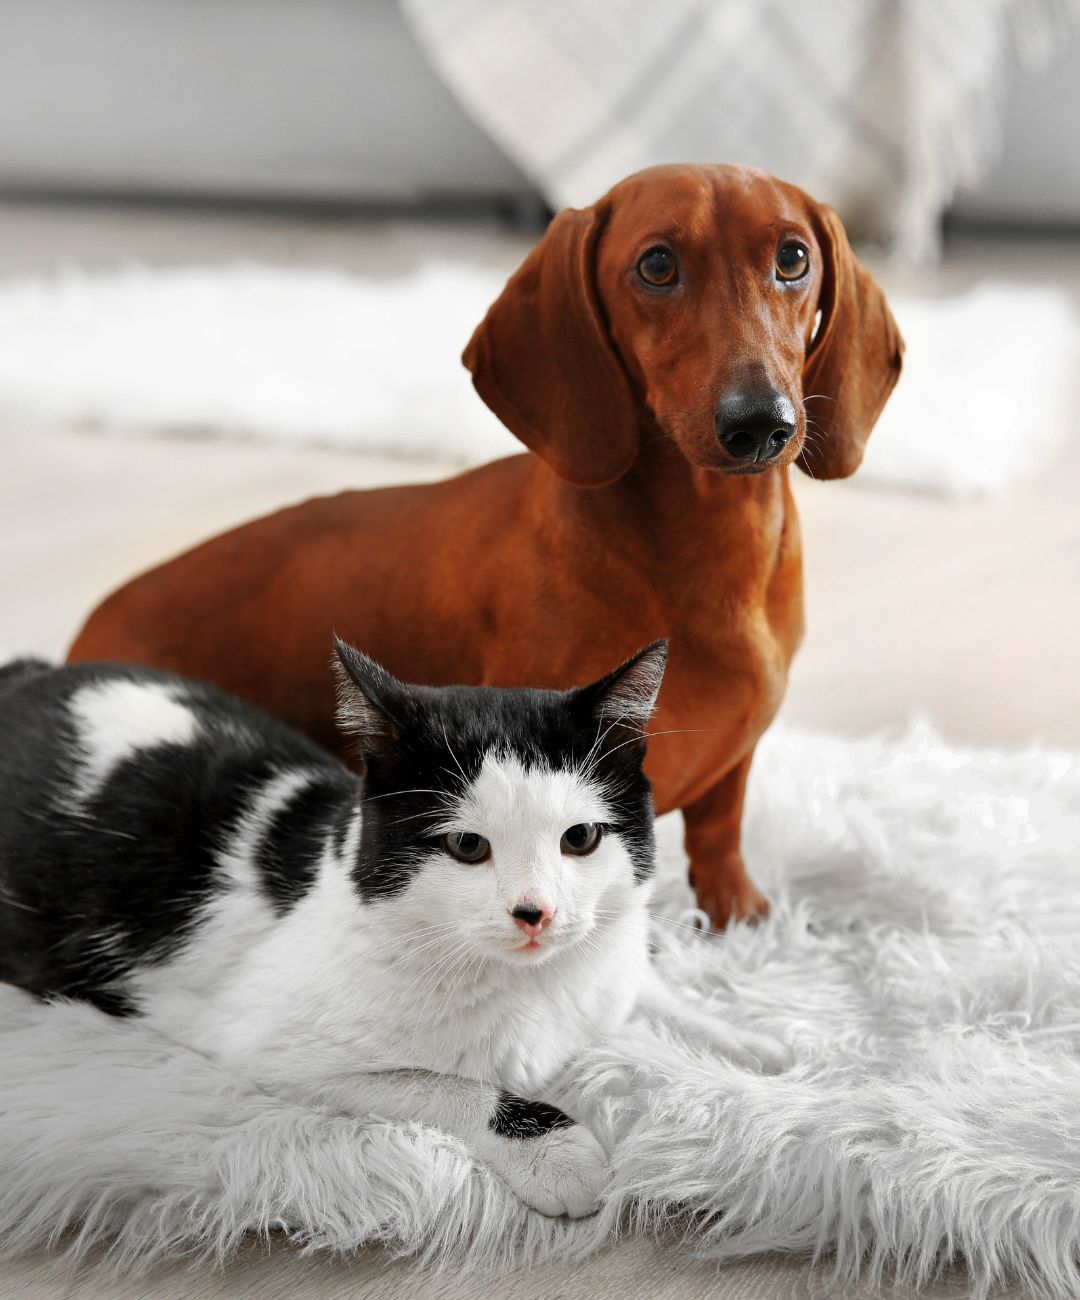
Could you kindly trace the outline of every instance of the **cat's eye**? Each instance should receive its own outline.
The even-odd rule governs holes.
[[[442,836],[442,846],[449,855],[462,863],[473,864],[483,862],[490,856],[491,848],[489,841],[485,837],[473,832],[450,832]]]
[[[805,244],[797,240],[789,240],[780,246],[775,257],[776,274],[781,280],[789,282],[800,280],[806,275],[810,264],[809,252]]]
[[[585,855],[593,851],[599,843],[602,835],[602,829],[600,825],[595,823],[580,823],[572,826],[565,831],[560,842],[560,848],[563,853],[579,856]]]
[[[678,269],[674,254],[668,249],[662,246],[656,246],[646,251],[637,263],[637,273],[645,283],[653,287],[669,287],[677,283]]]

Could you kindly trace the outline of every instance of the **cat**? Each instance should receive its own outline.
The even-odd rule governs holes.
[[[340,722],[356,743],[359,777],[298,732],[207,685],[164,672],[109,664],[52,665],[25,659],[0,670],[0,978],[44,999],[82,998],[111,1016],[135,1018],[279,1096],[394,1121],[421,1121],[455,1135],[526,1204],[547,1215],[585,1216],[597,1209],[608,1157],[591,1131],[538,1096],[577,1052],[620,1024],[657,989],[649,961],[647,908],[655,863],[651,790],[642,769],[646,725],[662,679],[667,645],[656,642],[594,684],[570,691],[406,686],[351,646],[335,642]],[[769,1043],[699,1023],[723,1048],[752,1062],[769,1059]]]

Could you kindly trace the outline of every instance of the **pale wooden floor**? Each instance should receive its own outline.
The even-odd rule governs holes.
[[[1079,420],[1053,462],[1001,500],[957,505],[924,497],[796,480],[807,553],[808,638],[795,667],[784,715],[789,722],[848,733],[902,725],[915,712],[927,713],[949,737],[979,743],[1080,745],[1080,508],[1080,424]],[[307,449],[105,436],[83,431],[35,430],[1,424],[0,510],[7,560],[0,568],[0,654],[30,649],[59,655],[83,614],[108,587],[211,532],[309,494],[439,475],[443,466]],[[811,1271],[803,1261],[760,1259],[722,1267],[695,1262],[673,1243],[624,1242],[578,1267],[554,1266],[495,1279],[430,1277],[373,1249],[346,1261],[302,1260],[285,1248],[245,1253],[222,1272],[169,1270],[139,1281],[122,1282],[42,1256],[0,1268],[0,1297],[38,1300],[66,1297],[409,1297],[534,1297],[713,1296],[747,1300],[836,1296],[825,1271]],[[46,267],[62,260],[108,265],[118,260],[180,261],[249,258],[385,268],[407,265],[433,250],[512,268],[524,247],[520,238],[466,228],[360,227],[348,222],[64,211],[0,206],[0,273]],[[940,272],[919,277],[927,292],[968,284],[991,266],[997,279],[1066,283],[1080,306],[1080,260],[1068,256],[1074,246],[968,244]],[[960,1279],[933,1292],[950,1298],[967,1293]]]
[[[842,1288],[833,1280],[828,1267],[809,1268],[805,1262],[780,1256],[763,1256],[719,1264],[689,1259],[676,1244],[629,1239],[584,1262],[465,1278],[451,1273],[420,1273],[408,1262],[390,1260],[379,1250],[365,1250],[349,1261],[305,1258],[284,1248],[266,1249],[252,1244],[221,1270],[187,1265],[158,1270],[141,1279],[117,1279],[102,1266],[84,1265],[76,1270],[56,1256],[30,1256],[3,1267],[0,1276],[3,1300],[239,1300],[421,1300],[689,1300],[871,1300],[866,1287]],[[966,1279],[959,1273],[920,1293],[921,1300],[963,1300],[971,1291]],[[882,1294],[890,1300],[915,1300],[912,1292],[893,1289]],[[1024,1300],[1025,1292],[1015,1289],[998,1293],[999,1300]]]

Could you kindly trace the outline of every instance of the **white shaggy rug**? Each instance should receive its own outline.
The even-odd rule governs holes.
[[[477,463],[521,448],[475,396],[458,357],[505,278],[489,268],[434,262],[402,278],[370,279],[334,270],[241,265],[156,270],[138,267],[93,274],[76,270],[0,283],[0,422],[84,425],[123,431],[239,436],[330,443]],[[990,284],[955,298],[892,297],[893,307],[907,340],[906,372],[870,444],[866,465],[855,480],[963,497],[1001,491],[1043,462],[1062,430],[1080,346],[1080,333],[1067,295],[1059,289]]]
[[[79,1244],[115,1235],[121,1263],[179,1250],[228,1251],[245,1233],[283,1229],[307,1247],[346,1251],[371,1240],[449,1264],[498,1265],[518,1251],[533,1259],[594,1251],[616,1232],[647,1233],[673,1221],[685,1230],[688,1249],[717,1258],[776,1250],[836,1256],[838,1271],[869,1286],[895,1269],[907,1282],[927,1280],[946,1261],[965,1261],[977,1296],[1008,1278],[1021,1278],[1038,1294],[1076,1300],[1080,1281],[1080,754],[1040,751],[1013,755],[953,750],[923,727],[901,739],[849,742],[777,729],[763,744],[755,770],[747,827],[748,858],[776,902],[769,922],[712,939],[682,925],[657,921],[658,960],[670,979],[719,1016],[782,1034],[793,1045],[794,1065],[777,1077],[748,1073],[677,1039],[635,1026],[579,1061],[551,1096],[588,1121],[613,1153],[611,1183],[599,1216],[576,1223],[550,1221],[526,1210],[454,1141],[417,1126],[403,1128],[302,1109],[232,1083],[206,1061],[80,1005],[41,1007],[14,989],[0,989],[0,1249],[11,1253],[80,1225]],[[688,905],[671,821],[664,826],[666,870],[658,907],[672,917]]]

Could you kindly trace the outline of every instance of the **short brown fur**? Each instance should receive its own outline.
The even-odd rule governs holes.
[[[739,843],[743,796],[754,746],[777,710],[803,627],[800,539],[786,468],[794,461],[816,477],[843,477],[858,467],[867,436],[899,374],[903,345],[880,290],[855,260],[836,215],[795,188],[750,168],[671,165],[630,176],[591,208],[560,213],[479,326],[463,357],[482,397],[534,454],[511,457],[434,485],[351,492],[305,502],[233,530],[128,583],[94,611],[71,649],[71,659],[111,658],[157,665],[210,679],[286,719],[340,752],[327,669],[332,629],[410,682],[566,686],[594,679],[650,641],[667,636],[671,654],[647,761],[659,812],[681,808],[698,901],[717,925],[763,912],[765,901],[744,870]],[[765,472],[749,474],[726,454],[713,427],[717,401],[732,385],[766,382],[789,397],[797,413],[797,433]],[[659,242],[675,249],[681,267],[678,289],[660,296],[647,290],[634,269],[645,250]],[[794,291],[774,276],[775,249],[786,237],[803,240],[812,258],[807,283]]]

